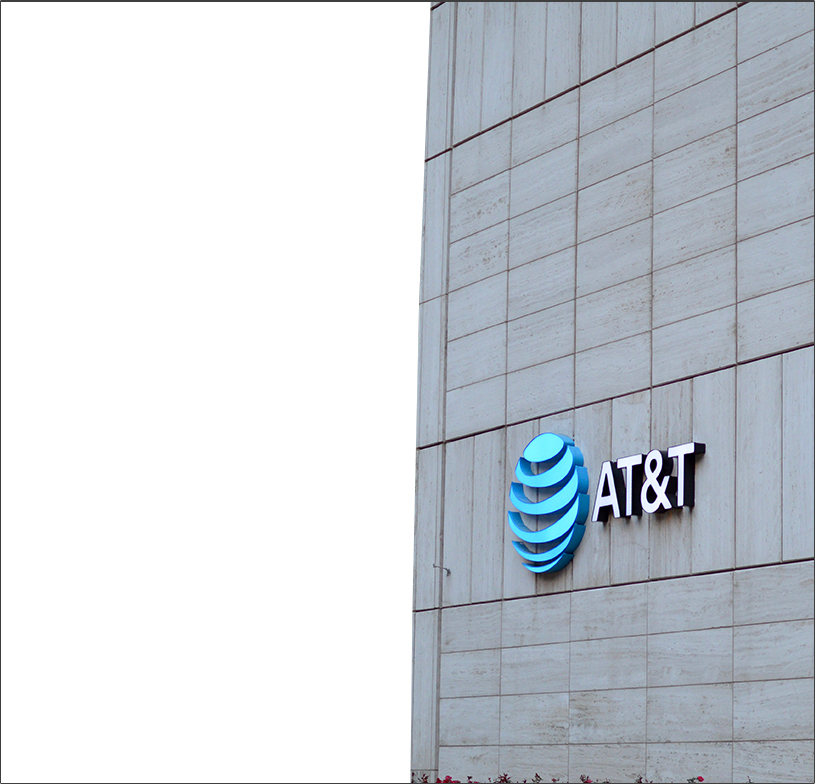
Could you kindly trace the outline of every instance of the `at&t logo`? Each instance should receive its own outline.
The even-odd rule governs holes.
[[[546,433],[536,437],[527,446],[517,464],[515,474],[519,481],[511,483],[510,500],[517,511],[508,511],[508,523],[513,532],[522,541],[513,541],[514,548],[525,559],[524,566],[531,571],[537,573],[558,571],[571,561],[585,531],[585,523],[589,510],[588,475],[583,463],[583,455],[569,436]],[[533,530],[526,525],[520,513],[532,516],[540,530]],[[531,491],[532,498],[528,497],[525,487]]]

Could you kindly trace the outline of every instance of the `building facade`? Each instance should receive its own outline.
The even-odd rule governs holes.
[[[432,3],[418,397],[412,775],[578,781],[581,774],[601,781],[813,781],[813,6],[808,3]],[[514,542],[507,514],[518,510],[509,497],[523,451],[539,433],[571,438],[583,456],[590,512],[573,559],[557,570],[530,571]],[[670,489],[676,481],[652,471],[637,485],[632,474],[611,470],[619,458],[681,445],[705,444],[695,461],[695,506],[671,503],[650,514],[635,508],[641,485]],[[626,489],[634,494],[634,513],[627,517],[608,499],[608,519],[592,521],[602,469],[628,481],[618,504],[624,506]],[[549,519],[520,516],[529,528],[545,530]],[[531,490],[533,503],[549,495]]]

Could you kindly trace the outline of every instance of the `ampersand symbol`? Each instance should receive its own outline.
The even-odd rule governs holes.
[[[669,457],[667,452],[652,449],[647,455],[644,465],[644,479],[641,491],[641,503],[643,511],[647,513],[654,513],[661,510],[670,510],[673,505],[671,495],[674,488],[671,475],[673,467],[673,458]],[[654,500],[649,500],[649,489],[653,492]]]

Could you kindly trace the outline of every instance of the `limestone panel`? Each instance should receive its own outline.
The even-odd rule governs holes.
[[[738,238],[741,240],[813,216],[812,157],[805,157],[750,178],[740,183],[738,191]]]
[[[418,386],[417,445],[421,446],[441,441],[444,430],[443,386],[444,382],[444,321],[446,317],[446,297],[439,297],[420,305],[420,333]]]
[[[517,421],[572,407],[574,403],[574,357],[570,355],[507,374],[507,421]]]
[[[468,775],[475,781],[485,780],[497,775],[499,755],[499,746],[442,746],[439,750],[439,777],[451,776],[451,778],[464,781]]]
[[[516,166],[563,145],[577,138],[578,122],[578,108],[579,92],[572,91],[518,117],[512,121],[511,141],[512,151],[512,166]]]
[[[698,776],[704,774],[705,781],[720,782],[747,780],[732,777],[732,744],[720,742],[705,742],[703,743],[648,743],[646,777],[655,781],[681,781],[691,776]],[[718,5],[712,3],[703,5]]]
[[[484,23],[484,4],[475,2],[457,2],[454,105],[453,114],[453,144],[477,133],[480,129]]]
[[[473,523],[471,601],[478,602],[498,599],[502,596],[503,535],[505,435],[502,429],[477,436],[474,441],[473,490]]]
[[[511,182],[510,217],[515,217],[574,192],[577,188],[577,141],[565,144],[515,167],[511,171]]]
[[[454,438],[502,425],[505,418],[505,404],[506,382],[504,376],[497,376],[488,380],[449,391],[446,397],[446,410],[450,412],[446,419],[446,438]]]
[[[649,569],[651,579],[690,573],[691,549],[692,512],[687,508],[673,509],[650,515],[649,526]],[[653,389],[651,397],[651,447],[663,450],[672,445],[687,443],[692,440],[692,381],[686,381]]]
[[[570,613],[570,597],[566,593],[542,597],[535,597],[503,602],[502,645],[505,649],[516,646],[537,646],[548,643],[569,641]]]
[[[730,127],[654,159],[654,209],[657,213],[733,184],[736,179],[736,133],[734,127]]]
[[[617,64],[624,62],[635,56],[652,48],[654,44],[654,26],[655,8],[656,2],[617,2]]]
[[[571,692],[569,703],[569,740],[570,744],[605,743],[623,744],[642,743],[646,738],[646,689],[624,689],[616,690]]]
[[[505,221],[494,226],[471,235],[451,244],[449,251],[449,290],[453,291],[506,270],[508,266],[509,234],[509,222]]]
[[[813,726],[813,696],[812,679],[789,679],[734,683],[733,688],[733,740],[791,740],[812,738]]]
[[[782,486],[780,433],[782,425],[781,395],[782,358],[777,356],[740,366],[737,370],[736,511],[736,566],[743,566],[780,561],[782,553],[781,494]]]
[[[576,194],[571,194],[520,216],[510,221],[510,243],[509,266],[513,268],[534,260],[539,259],[567,248],[575,243],[576,209]]]
[[[733,781],[747,781],[748,775],[756,781],[777,782],[802,782],[811,777],[815,761],[813,757],[813,741],[774,741],[740,742],[733,743]]]
[[[812,619],[815,612],[815,598],[813,592],[815,585],[812,562],[805,562],[736,571],[733,576],[734,584],[734,623],[740,625],[808,619]]]
[[[813,18],[811,6],[805,2],[768,2],[764,3],[746,4],[739,10],[738,41],[739,62],[747,60],[790,40],[813,28]]]
[[[653,112],[651,107],[646,108],[580,138],[579,179],[579,186],[583,188],[650,161],[652,154],[653,132]]]
[[[446,443],[445,451],[444,506],[442,564],[450,573],[442,571],[442,596],[444,605],[461,604],[470,601],[472,522],[473,438]]]
[[[715,310],[724,306],[736,304],[736,248],[732,245],[726,248],[658,270],[654,273],[653,288],[653,327],[658,327]]]
[[[597,776],[596,781],[634,781],[645,769],[645,744],[613,743],[605,744],[594,743],[586,745],[574,744],[569,746],[569,781],[578,781],[581,775],[586,775]]]
[[[508,318],[513,319],[549,308],[572,299],[574,294],[574,281],[575,257],[573,248],[568,248],[559,252],[510,270],[508,288]]]
[[[728,683],[648,688],[647,698],[647,743],[729,741],[733,736],[733,685]]]
[[[585,81],[616,66],[616,2],[593,2],[581,4],[582,8],[580,52],[581,56],[580,79]]]
[[[611,582],[616,583],[648,580],[649,564],[649,532],[650,516],[643,515],[613,520],[609,523],[611,555]],[[651,391],[648,390],[628,396],[615,398],[612,402],[612,455],[617,458],[642,452],[651,441]]]
[[[695,2],[695,24],[699,25],[732,9],[736,8],[737,2]]]
[[[507,368],[509,372],[536,365],[573,353],[574,349],[574,302],[566,302],[509,322],[507,338]]]
[[[694,2],[672,2],[670,3],[656,3],[655,40],[657,44],[675,37],[692,28],[694,24]]]
[[[677,206],[654,216],[654,262],[654,270],[728,246],[736,242],[736,188],[731,186]]]
[[[500,647],[501,627],[500,628],[501,612],[500,603],[476,604],[445,609],[442,614],[441,645],[441,653],[487,649]]]
[[[769,293],[813,279],[815,268],[813,228],[813,219],[809,218],[743,241],[738,244],[738,286],[739,298],[743,300]],[[772,258],[773,264],[767,264],[767,258]]]
[[[498,744],[499,697],[474,697],[439,699],[439,746],[485,746]]]
[[[451,198],[450,239],[455,241],[508,219],[509,191],[509,172],[503,172],[455,194]]]
[[[509,117],[512,112],[514,18],[517,6],[513,3],[491,2],[484,5],[484,33],[483,78],[481,105],[481,129],[486,129]]]
[[[674,94],[657,103],[654,108],[654,155],[661,155],[735,125],[736,121],[736,69],[733,68],[698,84]]]
[[[736,627],[733,631],[734,663],[734,680],[741,681],[794,678],[813,678],[813,620],[801,620]]]
[[[427,124],[425,156],[429,158],[441,152],[450,146],[452,99],[452,56],[455,6],[450,2],[434,10],[431,16]]]
[[[546,5],[541,3],[518,3],[515,9],[515,51],[512,96],[512,113],[516,114],[542,101],[544,97],[544,89],[546,50]]]
[[[648,629],[650,634],[722,627],[731,627],[734,618],[733,573],[721,573],[653,582],[648,585]]]
[[[738,84],[738,119],[741,121],[812,91],[813,87],[813,33],[809,32],[740,64]]]
[[[440,571],[432,566],[440,561],[440,533],[442,470],[442,447],[432,447],[419,450],[417,454],[417,475],[416,520],[414,542],[414,609],[421,610],[440,606]]]
[[[691,513],[692,569],[694,573],[732,568],[735,564],[735,430],[736,370],[729,369],[693,378],[693,441],[707,444],[705,457],[697,458],[695,472],[696,505]]]
[[[716,683],[730,683],[733,679],[733,634],[730,628],[723,628],[650,635],[648,641],[648,686],[653,687]]]
[[[572,594],[571,624],[571,640],[596,640],[614,637],[644,635],[647,630],[647,603],[645,582],[631,585],[609,587],[588,591],[580,591]]]
[[[496,325],[506,320],[507,292],[507,273],[500,273],[452,292],[448,296],[448,321],[447,332],[448,340],[453,340]]]
[[[782,516],[783,558],[788,560],[813,556],[815,533],[815,510],[813,506],[815,467],[813,463],[815,456],[813,409],[813,377],[815,373],[813,366],[813,347],[783,355],[783,404],[784,419],[783,442]]]
[[[738,357],[742,361],[812,343],[815,333],[813,327],[815,292],[812,281],[741,302],[738,307]]]
[[[578,242],[582,242],[649,217],[652,211],[653,195],[651,163],[650,162],[600,182],[581,191],[578,200]]]
[[[597,477],[602,461],[610,458],[611,440],[611,403],[607,401],[577,409],[574,414],[575,442],[584,457],[584,463],[591,477]],[[577,556],[568,567],[572,571],[573,589],[608,585],[610,576],[610,536],[607,524],[600,522],[592,522],[590,513],[586,522],[586,529]],[[591,600],[583,598],[595,592],[582,592],[573,596],[591,604]],[[590,503],[594,501],[595,486],[589,483]],[[586,618],[577,625],[582,629],[590,619]],[[590,638],[588,627],[584,633]],[[573,632],[572,639],[580,639]]]
[[[649,218],[639,222],[608,233],[577,246],[577,296],[584,296],[619,283],[646,275],[651,272],[652,222]]]
[[[414,769],[436,769],[436,718],[438,671],[438,636],[439,610],[414,613],[413,646],[413,672],[411,766]]]
[[[446,283],[447,237],[449,225],[449,210],[450,154],[445,154],[427,162],[425,172],[425,203],[421,290],[421,301],[425,302],[445,293]]]
[[[563,744],[569,741],[569,693],[542,693],[544,694],[510,695],[501,697],[501,742],[505,745],[514,745]]]
[[[581,351],[625,338],[647,332],[651,326],[651,278],[649,274],[601,290],[576,299],[576,350]]]
[[[440,698],[456,697],[487,696],[499,694],[500,666],[500,651],[495,649],[447,653],[441,655]]]
[[[600,643],[595,640],[573,641],[570,647],[569,682],[570,691],[641,688],[646,686],[646,636],[636,636],[634,637],[618,637],[607,639]]]
[[[736,66],[736,14],[727,14],[719,19],[679,37],[656,50],[654,93],[656,101]]]
[[[739,137],[738,176],[739,180],[747,178],[813,153],[813,94],[809,93],[742,122],[738,130]]]
[[[580,79],[580,49],[579,44],[581,17],[581,8],[575,2],[548,2],[547,23],[545,89],[546,99],[553,97],[577,84]]]
[[[500,771],[505,772],[512,771],[513,780],[523,781],[523,779],[532,780],[536,775],[567,780],[569,746],[563,745],[528,745],[526,746],[502,746],[500,750]]]
[[[660,384],[676,379],[689,377],[726,366],[736,361],[736,307],[729,306],[654,329],[653,334],[653,384]]]
[[[520,647],[516,648],[507,648],[502,651],[501,672],[501,695],[522,694],[531,694],[569,691],[569,643],[551,643],[553,644]]]
[[[447,384],[448,390],[478,382],[502,374],[506,371],[506,325],[500,324],[448,342],[447,353]]]
[[[577,406],[601,399],[626,394],[649,385],[649,365],[651,361],[651,333],[646,333],[610,343],[578,353],[575,359],[575,399]]]
[[[581,88],[580,111],[580,134],[588,134],[603,126],[629,115],[652,104],[654,99],[653,87],[654,83],[653,54],[649,54],[636,60],[622,68],[616,69],[590,82]]]
[[[510,123],[505,123],[454,148],[452,155],[452,181],[451,192],[456,193],[486,179],[494,176],[508,169],[510,165]]]

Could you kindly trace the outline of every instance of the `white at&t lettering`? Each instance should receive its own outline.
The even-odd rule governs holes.
[[[695,456],[705,454],[705,443],[692,442],[669,447],[667,451],[651,450],[647,455],[637,454],[619,458],[616,462],[606,461],[602,464],[596,492],[592,521],[607,521],[610,513],[613,517],[627,517],[649,513],[657,513],[680,507],[692,508],[695,503]]]

